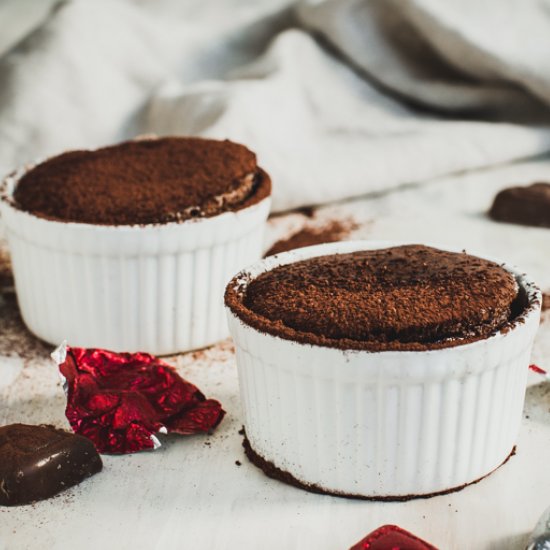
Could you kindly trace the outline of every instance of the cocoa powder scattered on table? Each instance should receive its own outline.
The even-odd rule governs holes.
[[[14,283],[9,255],[5,245],[0,243],[0,356],[8,356],[17,355],[24,359],[47,359],[53,347],[35,337],[26,327],[21,317],[14,289]]]
[[[357,224],[351,220],[332,220],[322,225],[307,225],[291,235],[276,242],[266,253],[265,257],[303,247],[340,241],[345,239],[353,230],[357,228]]]

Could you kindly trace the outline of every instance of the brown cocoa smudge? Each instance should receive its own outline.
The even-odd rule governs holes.
[[[0,245],[0,356],[10,356],[17,355],[26,360],[47,358],[52,350],[52,346],[40,340],[28,331],[21,317],[14,289],[14,284],[10,258],[6,247]]]
[[[13,291],[14,287],[14,282],[12,270],[11,262],[8,250],[4,247],[0,247],[0,292],[4,293],[5,292]]]
[[[295,249],[313,245],[337,242],[346,239],[353,230],[357,229],[358,226],[355,221],[349,219],[347,220],[331,220],[322,225],[307,225],[296,232],[285,238],[278,241],[266,252],[265,257]]]
[[[295,212],[303,215],[307,217],[308,218],[313,218],[315,214],[315,208],[311,206],[304,206],[306,207],[297,208]]]
[[[542,305],[541,309],[543,312],[549,310],[550,308],[550,293],[543,293],[542,296]]]
[[[316,214],[316,208],[313,206],[302,206],[304,207],[299,207],[291,210],[287,210],[282,212],[276,212],[270,213],[269,220],[277,218],[286,217],[292,214],[296,214],[304,216],[307,218],[314,218]]]
[[[26,327],[21,317],[15,294],[11,293],[3,293],[0,297],[0,356],[10,356],[17,355],[26,360],[37,359],[42,360],[48,358],[54,347],[40,340],[31,333]]]

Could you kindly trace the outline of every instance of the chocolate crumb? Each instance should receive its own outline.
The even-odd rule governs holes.
[[[238,460],[236,460],[235,463],[235,465],[240,466],[243,464]]]

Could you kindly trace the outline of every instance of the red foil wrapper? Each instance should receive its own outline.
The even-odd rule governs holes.
[[[434,546],[422,540],[411,533],[395,525],[384,525],[372,532],[349,550],[438,550]]]
[[[91,439],[99,452],[121,454],[156,448],[161,445],[155,436],[157,432],[187,435],[212,431],[221,421],[225,413],[218,401],[206,398],[197,387],[181,378],[173,367],[153,356],[145,353],[116,353],[100,349],[73,348],[62,346],[52,354],[65,380],[65,388],[67,396],[66,416],[74,432]]]

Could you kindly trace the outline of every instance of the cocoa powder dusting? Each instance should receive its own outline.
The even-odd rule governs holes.
[[[291,250],[309,246],[340,241],[345,239],[353,230],[357,228],[357,224],[351,220],[332,220],[321,226],[311,226],[307,225],[302,228],[288,237],[277,241],[267,252],[264,257],[270,256]]]
[[[463,253],[453,253],[419,245],[411,245],[385,249],[324,256],[281,266],[262,274],[250,282],[243,295],[232,283],[226,293],[226,303],[243,321],[261,331],[299,342],[346,349],[387,350],[417,350],[451,346],[490,336],[519,314],[525,307],[513,275],[495,263]]]
[[[269,176],[256,165],[256,155],[242,145],[226,141],[173,137],[128,142],[92,151],[71,151],[52,158],[36,166],[23,175],[18,183],[13,196],[16,207],[48,219],[110,225],[127,225],[165,223],[215,215],[228,210],[237,210],[256,203],[270,194],[271,186]]]

